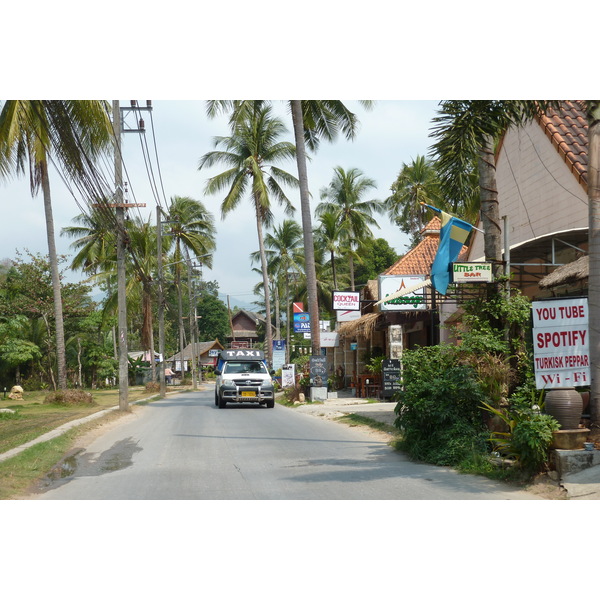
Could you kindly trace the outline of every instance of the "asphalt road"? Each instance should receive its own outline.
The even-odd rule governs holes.
[[[204,391],[178,395],[137,408],[134,414],[111,428],[66,462],[32,499],[55,500],[170,500],[202,499],[219,500],[383,500],[387,499],[512,500],[541,499],[535,495],[480,477],[459,474],[449,469],[414,463],[390,447],[376,435],[277,405],[272,409],[249,405],[229,405],[224,410],[214,406],[214,391],[211,387]]]

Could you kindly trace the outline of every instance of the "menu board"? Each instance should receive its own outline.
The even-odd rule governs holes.
[[[327,387],[327,360],[326,356],[310,356],[310,382],[311,386],[320,387]]]
[[[382,362],[382,392],[383,398],[391,398],[394,393],[401,390],[401,385],[400,376],[401,374],[400,361],[396,359],[384,359]]]

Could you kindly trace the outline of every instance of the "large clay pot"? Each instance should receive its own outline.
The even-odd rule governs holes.
[[[551,415],[559,422],[561,430],[571,430],[578,429],[581,418],[583,406],[583,402],[580,394],[573,388],[557,388],[547,391],[545,399],[545,412]]]

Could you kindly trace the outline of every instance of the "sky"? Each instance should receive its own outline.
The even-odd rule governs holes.
[[[209,119],[206,115],[206,102],[199,100],[152,100],[152,115],[142,113],[146,128],[145,141],[149,146],[153,177],[158,182],[159,197],[163,205],[173,196],[187,196],[202,201],[214,217],[217,230],[213,268],[203,267],[203,278],[218,282],[221,293],[243,301],[253,301],[253,287],[262,279],[253,270],[249,255],[258,249],[255,219],[250,199],[246,198],[237,210],[222,219],[219,206],[225,194],[204,195],[204,188],[209,177],[225,170],[222,165],[198,171],[200,157],[214,148],[214,137],[228,135],[227,118]],[[359,133],[352,142],[341,136],[333,143],[322,143],[318,151],[311,155],[308,171],[312,210],[318,204],[321,189],[331,182],[335,166],[345,169],[358,168],[378,185],[364,199],[386,199],[390,194],[390,188],[404,164],[427,152],[433,141],[429,136],[431,121],[438,106],[438,101],[384,101],[376,101],[372,110],[365,110],[357,101],[345,101],[360,119]],[[42,194],[31,197],[28,176],[0,183],[0,203],[18,207],[13,219],[0,222],[0,258],[13,258],[16,249],[46,255],[48,250]],[[123,133],[124,180],[128,183],[130,202],[146,204],[139,214],[155,223],[156,201],[142,150],[140,133]],[[81,212],[78,203],[57,172],[50,175],[57,252],[72,256],[71,239],[60,235],[61,228],[73,225],[72,219]],[[374,235],[386,239],[399,255],[405,252],[408,239],[384,214],[377,217],[380,227],[373,230]],[[285,138],[293,142],[291,119],[284,101],[274,100],[273,107],[289,128]],[[288,196],[296,208],[296,220],[301,223],[299,192],[288,188]],[[285,216],[274,200],[275,224],[280,224]],[[278,165],[297,176],[295,160]],[[134,115],[127,115],[126,128],[135,127]],[[81,273],[67,273],[67,279],[73,281],[82,278]],[[131,100],[119,100],[121,107],[128,108]],[[138,99],[138,104],[145,108],[146,100]]]

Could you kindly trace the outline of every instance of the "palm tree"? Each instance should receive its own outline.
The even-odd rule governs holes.
[[[421,203],[433,205],[439,208],[445,208],[443,196],[441,192],[439,179],[433,161],[427,159],[423,156],[419,156],[409,164],[403,163],[401,170],[396,180],[391,187],[392,194],[384,201],[384,205],[390,217],[400,228],[404,233],[412,235],[414,244],[418,233],[422,230],[424,225],[423,218],[424,208]]]
[[[41,187],[43,195],[49,256],[52,278],[56,332],[58,387],[64,390],[67,386],[67,375],[61,286],[56,248],[48,168],[49,161],[53,154],[59,164],[70,177],[84,179],[90,164],[103,150],[108,148],[112,141],[112,130],[107,103],[99,101],[85,101],[16,100],[5,102],[0,113],[0,175],[5,176],[12,173],[19,174],[29,170],[31,192],[34,197]]]
[[[321,140],[333,142],[341,131],[348,141],[355,138],[358,127],[358,118],[340,100],[288,100],[292,120],[295,140],[301,208],[301,214],[304,242],[306,272],[309,310],[311,322],[319,323],[319,309],[312,220],[308,182],[306,149],[316,153]],[[208,105],[208,116],[213,116],[220,110],[233,109],[232,120],[238,119],[252,101],[211,101]],[[314,328],[311,337],[312,354],[320,355],[320,337],[318,327]],[[360,101],[363,107],[369,109],[375,104],[371,101]],[[266,101],[253,101],[263,103]]]
[[[263,234],[263,226],[272,224],[272,217],[270,197],[274,196],[287,215],[292,215],[295,209],[281,187],[282,184],[294,187],[298,186],[298,179],[274,165],[279,162],[295,157],[295,148],[292,143],[277,141],[287,131],[281,120],[273,117],[271,108],[259,101],[240,113],[237,120],[231,120],[231,136],[215,138],[215,146],[224,149],[209,152],[202,157],[199,164],[199,170],[222,162],[231,168],[209,179],[205,189],[206,193],[213,194],[228,190],[221,204],[222,219],[237,208],[249,187],[255,214],[263,280],[267,321],[266,328],[267,342],[266,352],[267,360],[271,363],[272,349],[272,333],[271,329],[268,273]]]
[[[587,100],[586,105],[588,124],[588,188],[589,210],[589,282],[588,287],[590,348],[591,376],[590,411],[591,423],[594,428],[600,427],[600,100]]]
[[[343,228],[347,242],[351,284],[351,290],[355,289],[354,279],[353,254],[360,245],[362,240],[372,237],[371,226],[380,227],[372,214],[384,212],[383,203],[378,200],[363,200],[363,196],[371,189],[376,187],[374,180],[366,177],[359,169],[353,168],[347,172],[339,166],[334,169],[334,175],[328,187],[322,188],[320,193],[322,201],[317,207],[315,214],[318,216],[326,212],[331,212],[336,214],[339,227]]]
[[[73,270],[80,270],[88,275],[93,276],[104,271],[113,271],[116,267],[116,235],[113,221],[109,219],[103,210],[93,207],[89,214],[82,213],[73,218],[74,225],[61,228],[61,235],[74,239],[70,245],[76,252],[69,267]]]
[[[430,134],[438,140],[432,147],[438,158],[437,165],[447,197],[459,198],[467,206],[472,198],[472,180],[470,176],[473,164],[477,161],[480,196],[480,208],[484,232],[484,245],[485,259],[495,264],[495,276],[500,274],[502,255],[502,232],[498,204],[498,195],[495,174],[495,144],[510,125],[520,125],[556,102],[506,100],[508,101],[446,101],[441,103],[441,107],[433,121],[436,125]]]
[[[336,212],[322,212],[318,218],[319,225],[315,231],[315,245],[329,253],[332,272],[334,290],[338,290],[338,278],[336,264],[336,253],[340,252],[344,239],[348,238],[346,230],[348,223],[346,222],[340,225]]]
[[[290,322],[291,324],[290,272],[298,272],[304,270],[304,261],[302,239],[302,229],[296,221],[289,219],[285,219],[280,226],[275,227],[273,233],[268,233],[265,237],[265,246],[269,272],[274,274],[275,284],[283,284],[283,296],[286,306],[286,361],[289,361],[289,350],[291,341]],[[254,252],[251,257],[254,262],[260,260],[259,254]],[[276,308],[276,317],[280,314]]]
[[[215,239],[216,229],[214,225],[214,217],[205,207],[203,203],[189,197],[173,196],[170,200],[168,215],[169,227],[167,232],[170,236],[174,249],[173,259],[175,272],[175,280],[178,296],[179,335],[182,366],[183,370],[184,332],[183,321],[182,284],[181,276],[184,258],[184,249],[187,256],[190,252],[197,257],[202,256],[203,263],[212,268],[212,255],[216,246]],[[190,333],[194,324],[190,322]]]

